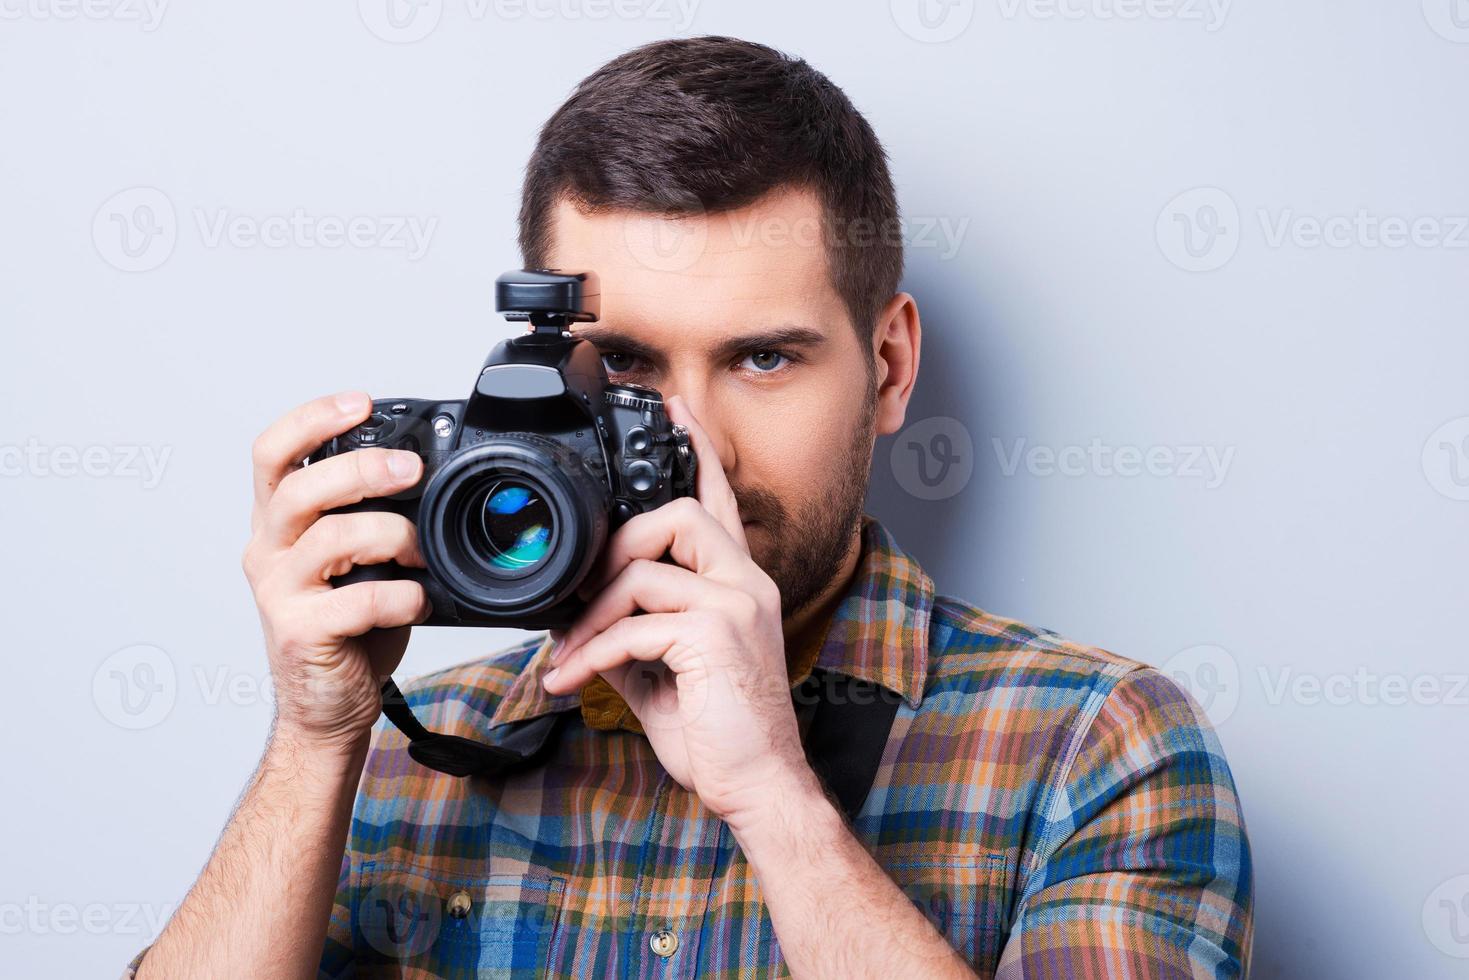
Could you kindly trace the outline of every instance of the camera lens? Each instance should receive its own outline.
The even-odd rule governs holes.
[[[611,504],[609,490],[566,445],[533,432],[502,432],[453,454],[426,485],[418,514],[420,544],[426,567],[432,578],[462,610],[511,623],[531,618],[565,599],[585,577],[606,542]]]
[[[495,568],[510,572],[528,571],[544,560],[548,553],[552,536],[553,514],[543,495],[519,480],[495,480],[484,492],[483,504],[478,508],[480,516],[479,529],[483,536],[484,557]]]

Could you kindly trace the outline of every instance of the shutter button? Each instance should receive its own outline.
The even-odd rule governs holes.
[[[678,947],[678,939],[675,933],[665,929],[657,931],[649,939],[651,949],[659,956],[665,958],[672,956]]]
[[[452,918],[461,920],[467,917],[472,907],[472,900],[467,891],[460,890],[452,894],[447,901],[447,910]]]

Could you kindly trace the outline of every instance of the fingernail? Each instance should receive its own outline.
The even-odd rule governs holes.
[[[391,451],[388,457],[387,465],[390,472],[396,479],[407,479],[416,473],[418,462],[416,456],[410,453],[402,451]]]
[[[368,399],[364,393],[357,391],[341,392],[335,396],[335,403],[344,414],[356,416],[368,408]]]
[[[563,639],[554,643],[549,653],[549,658],[552,663],[556,662],[563,652],[565,643]]]
[[[543,685],[548,687],[559,672],[559,668],[553,668],[543,676]]]

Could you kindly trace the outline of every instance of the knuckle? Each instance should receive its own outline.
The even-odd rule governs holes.
[[[262,616],[272,619],[278,619],[285,614],[286,605],[285,600],[291,591],[278,581],[279,575],[272,571],[263,575],[253,590],[257,607]]]
[[[369,490],[391,485],[392,479],[387,464],[387,450],[381,449],[358,450],[350,455],[356,460],[356,474],[361,485]]]
[[[315,478],[306,476],[309,470],[299,470],[286,475],[279,483],[274,494],[266,505],[266,509],[278,513],[282,511],[293,512],[300,509],[305,488],[303,481]]]
[[[416,526],[410,519],[403,515],[385,511],[376,513],[376,530],[385,538],[397,541],[403,544],[416,540],[417,532]]]
[[[333,594],[335,601],[335,613],[340,618],[354,618],[360,615],[370,621],[376,619],[382,607],[382,594],[381,583],[374,581],[359,583],[356,587],[336,589]]]
[[[740,592],[735,595],[731,603],[730,612],[735,623],[746,624],[756,619],[760,611],[760,604],[756,597],[748,593]]]
[[[353,524],[346,515],[324,515],[316,520],[307,531],[313,538],[313,546],[328,552],[335,556],[351,548],[353,541]]]
[[[251,457],[253,466],[258,469],[263,469],[272,465],[275,460],[275,454],[274,443],[267,431],[256,437],[251,446]]]
[[[637,558],[630,562],[625,572],[633,584],[643,584],[653,579],[658,573],[657,562],[647,558]]]

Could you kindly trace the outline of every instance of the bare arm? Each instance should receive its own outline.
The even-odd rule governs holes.
[[[927,978],[973,978],[974,971],[868,853],[822,790],[810,769],[793,776],[790,786],[771,792],[771,804],[757,819],[737,820],[730,827],[757,876],[784,957],[794,978],[920,977]]]
[[[142,961],[136,977],[268,976],[310,978],[316,975],[345,845],[349,818],[367,747],[332,753],[301,744],[298,738],[276,733],[209,861],[188,896]]]
[[[375,449],[356,451],[303,468],[300,461],[325,441],[364,420],[371,408],[366,394],[351,393],[303,405],[268,429],[255,444],[255,505],[243,565],[260,611],[276,698],[276,719],[266,751],[205,868],[177,912],[137,968],[137,978],[230,976],[315,977],[319,965],[353,805],[375,720],[381,711],[380,684],[402,658],[410,624],[422,621],[430,608],[421,586],[408,580],[364,582],[333,588],[329,581],[356,565],[395,560],[404,565],[421,565],[413,525],[400,515],[382,513],[328,514],[332,509],[413,486],[423,471],[416,454]]]

